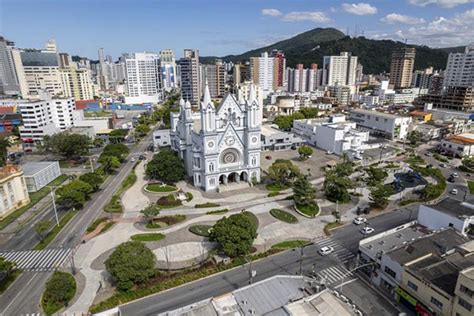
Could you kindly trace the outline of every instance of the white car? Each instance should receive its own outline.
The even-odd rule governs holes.
[[[434,155],[430,152],[426,152],[425,155],[428,156],[432,156]]]
[[[130,161],[133,162],[135,162],[135,158],[133,156]]]
[[[450,175],[454,178],[458,178],[459,177],[458,173],[455,172]]]
[[[325,256],[333,252],[334,250],[335,249],[329,246],[325,246],[319,249],[321,250],[318,251],[320,255]]]
[[[367,219],[362,217],[358,217],[354,219],[353,222],[354,224],[359,225],[364,223],[368,220]]]
[[[458,190],[455,188],[453,188],[450,192],[451,194],[456,195],[458,194]]]
[[[446,168],[448,166],[444,163],[441,163],[439,166],[443,168]]]
[[[368,227],[364,227],[361,231],[362,234],[366,235],[370,234],[374,232],[374,228],[367,226]]]

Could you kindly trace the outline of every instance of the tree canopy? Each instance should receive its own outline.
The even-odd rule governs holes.
[[[319,110],[316,108],[304,107],[302,108],[301,108],[299,112],[305,116],[303,117],[307,119],[314,118],[318,117]]]
[[[386,207],[388,203],[388,199],[392,192],[388,187],[380,183],[370,188],[370,193],[369,198],[372,202],[371,201],[372,206],[379,208],[384,208]]]
[[[145,136],[149,131],[150,133],[150,127],[148,125],[144,124],[140,124],[135,127],[135,132],[141,137]]]
[[[242,214],[235,214],[228,217],[225,217],[217,221],[213,227],[210,234],[211,239],[218,242],[226,255],[233,257],[248,254],[251,250],[253,242],[257,235],[257,229],[247,215],[240,213]]]
[[[34,226],[36,233],[42,238],[50,229],[52,225],[52,222],[49,220],[39,220],[41,221],[36,222]]]
[[[69,301],[74,297],[76,290],[76,282],[73,276],[68,273],[55,271],[47,282],[45,290],[42,297],[42,305],[44,310],[48,315],[52,314],[60,309],[65,306],[67,306]]]
[[[298,148],[298,152],[300,156],[301,159],[304,160],[308,159],[313,153],[313,149],[309,146],[305,145],[303,145]]]
[[[159,215],[161,209],[160,208],[157,204],[153,203],[150,203],[150,204],[140,211],[147,219],[152,219],[155,217]]]
[[[85,135],[76,134],[72,133],[62,132],[50,136],[46,135],[43,140],[42,149],[43,152],[51,153],[70,159],[76,158],[83,155],[87,155],[89,152],[89,146],[91,142],[90,138]]]
[[[282,159],[278,159],[268,168],[269,176],[273,181],[285,186],[290,184],[300,173],[300,169],[289,160]]]
[[[119,143],[117,144],[109,144],[105,146],[101,156],[111,156],[115,157],[121,162],[125,161],[126,156],[129,154],[130,150],[126,145]]]
[[[11,144],[8,138],[7,137],[4,137],[0,138],[0,167],[1,167],[5,165],[7,160],[8,148]]]
[[[183,179],[185,175],[185,168],[183,162],[172,149],[162,149],[159,153],[155,154],[152,160],[147,164],[146,171],[147,176],[153,179],[158,179],[166,183],[173,184]]]
[[[83,206],[85,202],[89,199],[90,195],[93,191],[93,189],[91,185],[81,180],[76,179],[64,185],[56,190],[57,202],[62,205],[68,207],[72,207],[79,208]]]
[[[94,192],[98,190],[103,182],[104,181],[102,176],[97,173],[93,172],[89,172],[84,174],[79,177],[79,180],[89,184],[92,188]]]
[[[15,263],[7,260],[3,257],[0,256],[0,276],[4,275],[8,275],[15,267]]]
[[[308,181],[307,176],[298,176],[293,185],[293,198],[297,206],[308,206],[314,204],[316,197],[315,193],[316,191],[312,184]]]
[[[119,290],[130,290],[135,284],[143,283],[150,279],[152,276],[156,274],[155,263],[155,256],[151,250],[142,243],[138,241],[129,241],[119,245],[105,262],[106,269],[113,277]]]
[[[101,155],[98,160],[98,161],[101,165],[105,173],[111,173],[115,170],[120,167],[121,164],[119,159],[116,157],[115,156]]]
[[[274,118],[273,123],[277,124],[280,129],[285,130],[290,130],[293,126],[294,119],[295,120],[305,119],[305,115],[299,112],[294,113],[290,115],[279,115]]]
[[[124,141],[126,136],[128,135],[129,130],[127,129],[115,129],[110,132],[109,137],[110,142],[114,144],[120,143]]]

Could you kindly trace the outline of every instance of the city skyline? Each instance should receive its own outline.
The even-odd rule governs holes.
[[[0,6],[1,17],[0,34],[13,41],[21,48],[42,48],[48,39],[53,38],[57,41],[59,51],[97,59],[97,49],[102,48],[115,59],[123,53],[144,51],[157,52],[166,48],[172,48],[180,58],[184,48],[198,48],[201,56],[221,56],[240,53],[267,45],[317,27],[334,27],[352,36],[356,34],[375,39],[407,40],[411,44],[421,44],[434,47],[465,46],[474,38],[474,9],[472,0],[406,0],[404,4],[381,1],[350,2],[346,1],[303,1],[295,2],[274,0],[268,1],[254,1],[246,0],[221,2],[214,0],[201,1],[197,3],[185,0],[169,1],[135,1],[125,0],[111,1],[69,0],[61,2],[56,0],[20,1],[3,0]],[[21,27],[28,21],[34,21],[35,35],[32,36],[31,28]]]

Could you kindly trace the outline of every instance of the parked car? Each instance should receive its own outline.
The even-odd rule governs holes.
[[[360,217],[356,217],[353,221],[354,224],[359,225],[364,223],[368,220],[366,218]]]
[[[451,174],[452,177],[457,178],[459,177],[458,173],[455,172]]]
[[[451,194],[456,195],[458,194],[458,190],[455,188],[453,188],[450,192]]]
[[[362,234],[366,235],[370,234],[374,232],[374,228],[367,226],[363,228],[362,227],[361,232]]]
[[[333,252],[334,250],[334,248],[329,246],[327,246],[320,248],[320,250],[318,252],[320,255],[325,256]]]
[[[139,158],[139,160],[146,160],[146,156],[142,155],[140,155]]]
[[[449,177],[448,177],[447,181],[451,183],[454,183],[455,182],[455,178],[451,176]]]
[[[444,163],[441,163],[439,166],[443,168],[446,168],[448,166]]]
[[[430,152],[426,152],[425,155],[425,156],[429,156],[430,157],[434,155]]]
[[[265,156],[265,159],[270,160],[273,158],[270,156]]]

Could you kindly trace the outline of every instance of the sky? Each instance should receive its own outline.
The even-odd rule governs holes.
[[[114,59],[126,52],[150,51],[155,52],[165,48],[173,49],[178,58],[182,56],[184,48],[198,48],[201,56],[219,56],[242,53],[248,50],[261,47],[317,27],[333,27],[350,34],[376,39],[391,39],[436,47],[463,46],[474,41],[474,0],[386,0],[357,2],[330,0],[0,0],[0,34],[15,43],[19,48],[43,48],[47,40],[52,38],[56,40],[59,51],[97,59],[97,50],[102,47],[107,55],[112,55]]]

